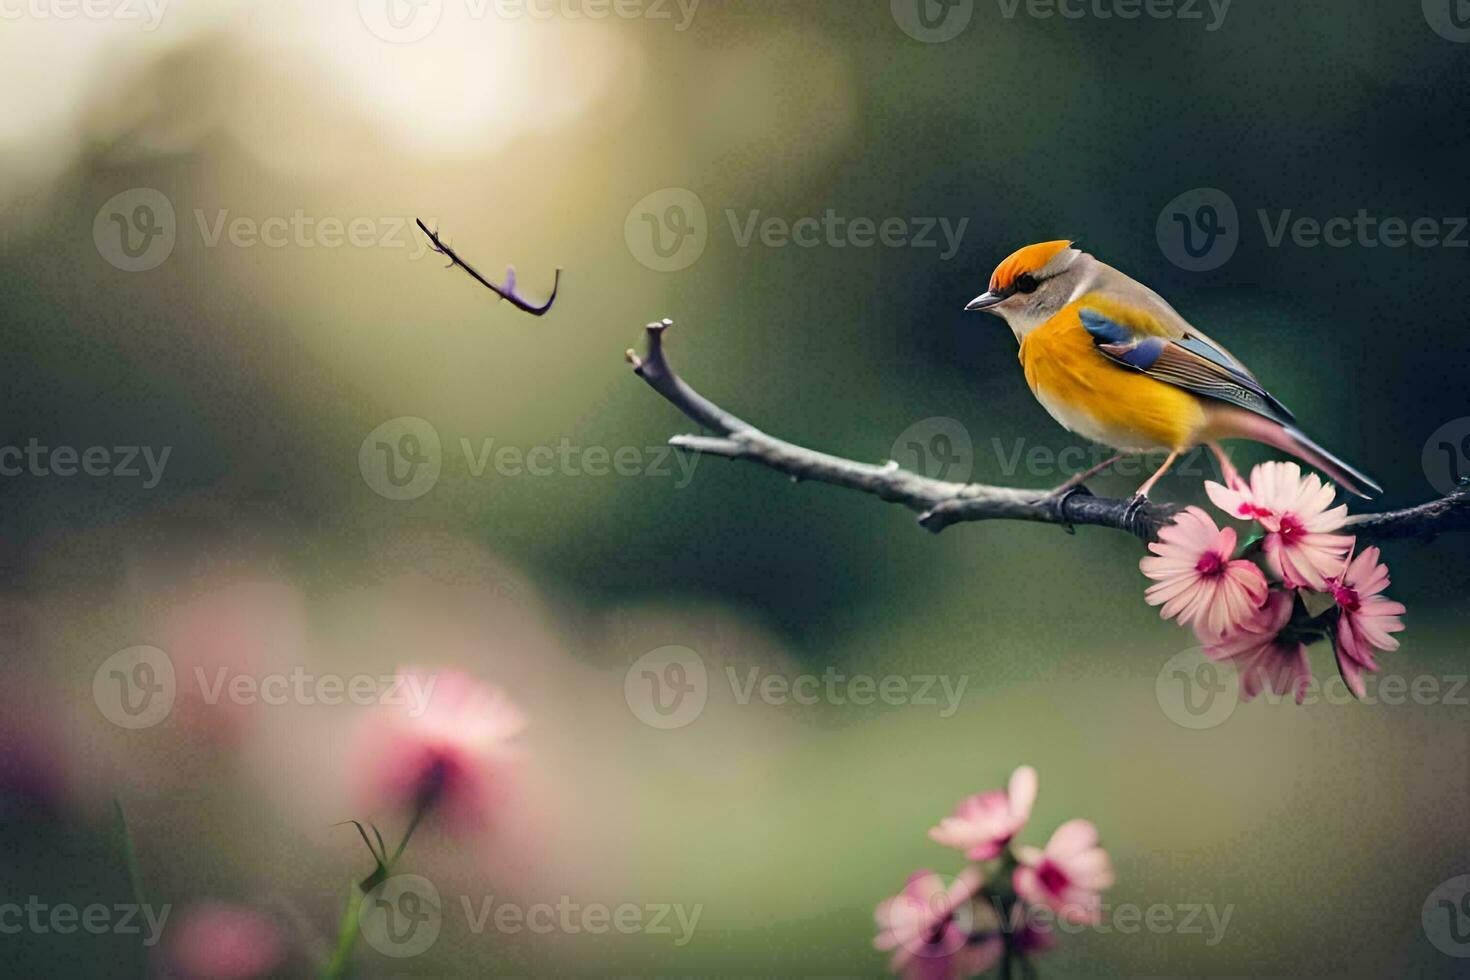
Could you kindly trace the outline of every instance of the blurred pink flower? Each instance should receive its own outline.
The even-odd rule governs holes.
[[[970,901],[983,883],[979,869],[970,866],[946,885],[943,877],[926,869],[911,874],[901,894],[879,903],[875,911],[875,920],[879,930],[873,945],[880,951],[892,951],[889,968],[909,980],[944,980],[979,975],[998,962],[1005,946],[999,935],[990,935],[972,943],[970,927]]]
[[[269,919],[247,907],[230,903],[211,901],[188,908],[171,930],[170,960],[176,971],[185,977],[212,980],[248,980],[273,974],[285,958],[286,944],[283,935]]]
[[[1177,618],[1181,624],[1192,624],[1204,639],[1216,639],[1252,620],[1265,599],[1268,585],[1260,569],[1247,560],[1231,560],[1237,540],[1234,529],[1220,529],[1200,507],[1189,507],[1159,532],[1159,540],[1148,545],[1153,555],[1140,560],[1142,574],[1158,583],[1146,589],[1146,601],[1151,605],[1162,605],[1161,618]]]
[[[406,668],[397,672],[396,685],[401,695],[400,703],[382,706],[367,717],[359,744],[358,776],[367,804],[414,811],[424,807],[439,817],[452,831],[469,834],[486,826],[508,792],[519,753],[508,741],[526,727],[523,714],[499,691],[459,671]]]
[[[1260,617],[1229,636],[1205,646],[1205,654],[1213,660],[1233,660],[1239,674],[1243,700],[1251,700],[1266,688],[1278,694],[1293,693],[1298,704],[1303,702],[1311,677],[1305,646],[1297,641],[1284,639],[1279,635],[1291,618],[1295,600],[1293,591],[1274,590],[1268,597]]]
[[[1006,791],[994,790],[966,797],[957,806],[953,816],[944,818],[938,826],[929,831],[929,837],[937,843],[962,850],[970,860],[988,860],[1000,855],[1029,818],[1036,797],[1038,783],[1036,771],[1031,766],[1021,766],[1012,773]]]
[[[1399,649],[1399,641],[1389,634],[1403,630],[1404,625],[1399,618],[1407,612],[1404,605],[1380,594],[1390,583],[1387,566],[1379,563],[1380,552],[1376,546],[1362,550],[1329,586],[1339,609],[1336,637],[1337,660],[1344,680],[1355,695],[1361,698],[1365,691],[1362,670],[1374,671],[1378,669],[1375,659],[1377,649],[1388,652]]]
[[[1251,471],[1249,487],[1229,488],[1214,482],[1206,482],[1206,491],[1215,505],[1237,517],[1256,520],[1267,532],[1262,544],[1270,568],[1288,586],[1325,591],[1327,578],[1337,572],[1354,544],[1351,536],[1330,533],[1343,527],[1347,518],[1347,506],[1331,507],[1337,491],[1315,474],[1302,475],[1298,463],[1277,461],[1260,464]]]
[[[57,724],[62,716],[48,691],[19,675],[7,673],[0,676],[0,815],[50,820],[63,809],[70,795],[72,763]]]
[[[235,745],[246,733],[259,715],[258,699],[244,704],[231,696],[231,685],[243,676],[258,685],[263,677],[303,663],[308,645],[308,617],[300,594],[291,586],[271,580],[247,577],[211,583],[184,601],[164,609],[157,627],[160,646],[172,661],[176,674],[177,694],[172,717],[196,740],[210,746]]]
[[[1101,920],[1100,892],[1113,884],[1113,873],[1108,855],[1099,845],[1098,831],[1090,821],[1075,819],[1062,824],[1054,833],[1044,849],[1022,848],[1019,855],[1021,865],[1014,873],[1013,882],[1017,895],[1026,902],[1051,909],[1061,918],[1077,923],[1094,924]]]

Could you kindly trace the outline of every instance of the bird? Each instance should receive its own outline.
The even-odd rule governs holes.
[[[985,290],[964,308],[1001,316],[1020,344],[1019,357],[1027,384],[1046,411],[1067,430],[1117,450],[1118,454],[1061,484],[1055,492],[1068,491],[1130,454],[1167,452],[1165,463],[1140,486],[1133,499],[1142,501],[1183,453],[1204,444],[1216,457],[1227,483],[1241,483],[1219,439],[1249,439],[1296,456],[1353,494],[1367,499],[1383,490],[1372,478],[1315,443],[1298,427],[1293,413],[1264,387],[1241,361],[1190,323],[1153,290],[1080,249],[1069,239],[1026,245],[997,265]]]

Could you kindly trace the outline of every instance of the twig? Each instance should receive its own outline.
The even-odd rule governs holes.
[[[449,267],[459,267],[475,280],[521,310],[535,316],[542,316],[550,310],[557,297],[561,268],[556,269],[553,289],[549,298],[542,304],[535,304],[523,298],[516,292],[516,278],[514,266],[508,267],[504,284],[497,285],[486,278],[462,258],[420,219],[415,219],[418,226],[428,238],[434,251],[449,258]]]
[[[715,435],[678,435],[669,440],[670,445],[689,451],[753,462],[798,480],[810,480],[856,490],[919,512],[919,525],[935,533],[956,523],[992,519],[1020,520],[1065,526],[1088,525],[1119,529],[1148,541],[1183,508],[1178,504],[1098,497],[1081,487],[1059,494],[1048,491],[936,480],[904,469],[891,460],[883,464],[862,463],[801,447],[767,434],[700,395],[675,373],[664,354],[663,337],[673,323],[667,319],[646,325],[646,351],[642,356],[630,348],[625,355],[637,375],[690,419]],[[1470,529],[1470,485],[1461,485],[1440,499],[1403,510],[1356,516],[1350,520],[1353,533],[1367,539],[1430,537],[1445,531]]]

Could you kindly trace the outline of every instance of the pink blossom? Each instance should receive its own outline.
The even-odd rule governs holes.
[[[1230,488],[1207,481],[1206,490],[1215,505],[1237,517],[1255,520],[1268,532],[1261,543],[1271,570],[1289,586],[1325,591],[1327,578],[1338,571],[1353,545],[1353,537],[1331,533],[1343,527],[1347,518],[1347,506],[1331,507],[1337,490],[1314,473],[1303,476],[1298,463],[1276,461],[1259,465],[1252,469],[1249,486]]]
[[[11,817],[51,821],[62,811],[72,795],[73,765],[59,723],[64,715],[48,689],[22,676],[7,671],[0,674],[0,815],[8,825]]]
[[[942,876],[923,869],[910,876],[901,894],[878,904],[874,916],[879,930],[873,945],[880,951],[893,951],[889,967],[909,980],[942,980],[979,975],[994,966],[1005,948],[1001,936],[992,934],[973,941],[971,929],[973,915],[972,898],[984,882],[978,869],[971,866],[947,884]]]
[[[455,832],[468,833],[485,827],[508,793],[520,753],[508,741],[526,727],[523,715],[502,693],[459,671],[409,668],[398,671],[399,703],[378,709],[366,720],[359,755],[359,781],[369,805],[411,810],[430,810]]]
[[[1339,608],[1336,636],[1337,661],[1344,680],[1354,695],[1361,698],[1365,692],[1362,670],[1374,671],[1378,669],[1375,659],[1377,649],[1390,652],[1399,648],[1399,641],[1389,634],[1403,630],[1404,625],[1399,618],[1407,612],[1405,606],[1380,594],[1390,585],[1387,566],[1379,563],[1380,553],[1378,547],[1367,547],[1346,566],[1340,577],[1330,582],[1330,589]]]
[[[1233,660],[1240,677],[1243,700],[1251,700],[1266,688],[1278,694],[1294,693],[1297,705],[1302,703],[1311,680],[1305,647],[1301,642],[1285,639],[1280,635],[1292,616],[1295,599],[1291,591],[1274,590],[1268,597],[1260,617],[1233,634],[1205,647],[1205,654],[1213,660]]]
[[[929,837],[937,843],[960,849],[972,860],[987,860],[999,856],[1030,816],[1037,792],[1037,773],[1031,766],[1022,766],[1013,771],[1006,791],[994,790],[966,797],[957,806],[953,816],[944,818],[939,825],[929,831]]]
[[[1232,559],[1237,539],[1234,529],[1220,529],[1200,507],[1189,507],[1159,532],[1159,540],[1148,545],[1152,555],[1139,561],[1142,573],[1157,583],[1146,590],[1146,599],[1150,605],[1162,605],[1161,616],[1166,619],[1175,618],[1182,624],[1192,624],[1204,639],[1218,638],[1253,619],[1265,598],[1268,587],[1262,571],[1249,561]]]
[[[171,928],[170,959],[176,971],[185,977],[215,980],[248,980],[274,974],[286,956],[286,945],[282,934],[270,920],[246,907],[229,903],[211,901],[194,906],[183,913],[178,923]]]
[[[1062,824],[1054,833],[1044,849],[1022,848],[1019,856],[1021,864],[1014,873],[1013,882],[1017,895],[1033,905],[1048,907],[1064,920],[1086,924],[1096,924],[1102,918],[1100,892],[1113,885],[1113,872],[1108,855],[1099,845],[1098,831],[1090,821],[1075,819]]]

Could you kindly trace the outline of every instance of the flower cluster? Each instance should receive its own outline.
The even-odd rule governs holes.
[[[1045,919],[1050,916],[1081,924],[1094,924],[1102,918],[1101,892],[1114,882],[1108,854],[1100,847],[1097,829],[1087,820],[1073,819],[1057,829],[1044,848],[1020,846],[1014,840],[1029,819],[1037,792],[1037,773],[1024,765],[1013,772],[1007,788],[971,795],[960,802],[953,813],[928,833],[932,841],[961,850],[970,861],[992,863],[988,869],[972,863],[951,880],[926,869],[913,873],[900,894],[877,905],[875,948],[891,953],[890,968],[908,980],[973,977],[1000,965],[1008,975],[1011,964],[1052,946],[1055,938]]]
[[[1377,671],[1376,652],[1397,650],[1405,606],[1382,595],[1390,580],[1375,546],[1356,552],[1356,538],[1338,532],[1347,524],[1347,506],[1332,507],[1336,489],[1313,474],[1304,476],[1295,462],[1269,462],[1253,468],[1248,482],[1233,477],[1229,486],[1207,481],[1206,490],[1212,503],[1233,517],[1254,522],[1259,529],[1238,552],[1235,529],[1220,529],[1201,507],[1189,507],[1159,533],[1139,568],[1155,583],[1145,591],[1148,603],[1161,606],[1161,616],[1192,627],[1210,659],[1232,662],[1240,673],[1242,696],[1248,700],[1265,690],[1293,696],[1300,705],[1312,680],[1305,647],[1323,638],[1332,641],[1341,677],[1357,698],[1365,694],[1364,671]]]

